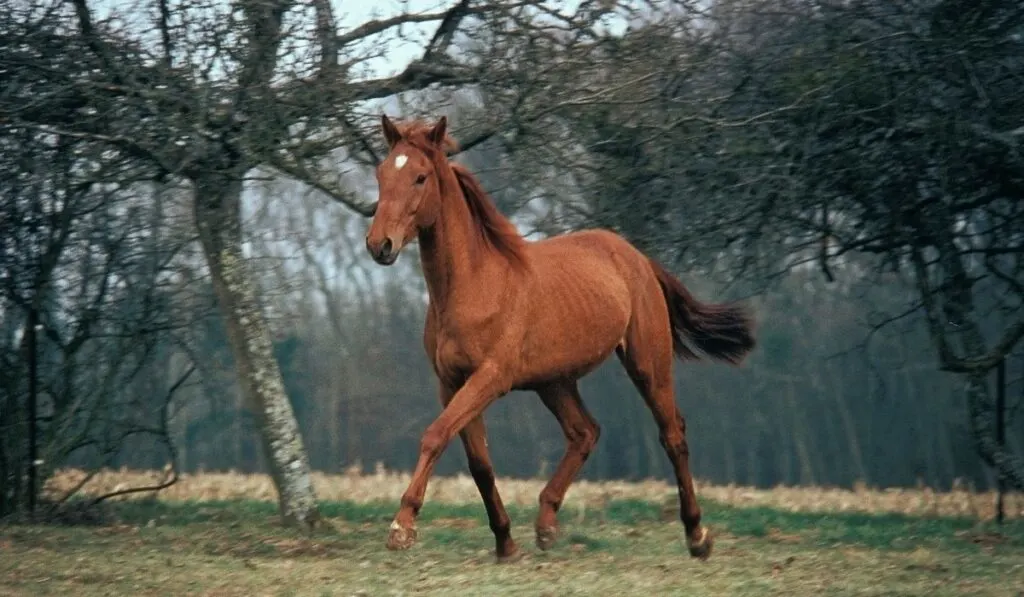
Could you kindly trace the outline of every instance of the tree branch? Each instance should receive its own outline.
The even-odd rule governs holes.
[[[402,72],[392,77],[348,83],[347,95],[349,101],[363,101],[388,97],[404,92],[424,89],[434,84],[439,84],[449,86],[470,84],[479,82],[479,76],[454,69],[424,64],[418,61],[412,63]]]
[[[321,46],[320,66],[322,74],[330,72],[338,67],[338,53],[339,43],[336,33],[333,10],[329,0],[314,0],[314,4],[316,16],[316,36]]]
[[[940,361],[940,369],[948,372],[980,374],[985,373],[995,368],[1015,347],[1024,337],[1024,318],[1006,329],[999,342],[983,356],[971,358],[942,357]]]
[[[360,147],[369,157],[374,166],[378,165],[381,160],[369,139],[346,117],[342,115],[341,120],[343,125],[347,130],[346,132],[355,138]]]
[[[473,148],[486,142],[495,136],[501,131],[500,127],[495,126],[478,132],[467,141],[463,142],[459,142],[457,150],[448,154],[452,156],[471,150]]]
[[[86,43],[103,63],[105,67],[115,74],[116,79],[120,82],[121,78],[117,75],[118,71],[115,67],[114,62],[109,55],[106,47],[103,42],[96,33],[93,25],[90,11],[87,4],[86,0],[70,0],[74,6],[79,26],[80,32]]]
[[[435,42],[446,26],[446,20],[450,23],[447,27],[453,31],[464,16],[472,14],[483,14],[491,12],[503,11],[529,4],[529,2],[515,3],[507,5],[492,3],[484,3],[476,7],[468,7],[468,0],[461,0],[453,8],[440,12],[413,14],[404,14],[384,19],[371,20],[348,32],[337,37],[337,44],[339,48],[405,24],[428,22],[442,20],[441,24],[431,43]]]
[[[460,0],[457,4],[447,11],[429,43],[421,58],[421,62],[427,62],[433,59],[435,54],[444,54],[450,45],[456,30],[464,17],[469,14],[469,0]]]
[[[1007,356],[1024,337],[1024,319],[1019,320],[1013,325],[1006,328],[999,342],[983,355],[976,357],[960,357],[955,354],[943,329],[941,310],[935,301],[933,290],[927,281],[927,266],[918,248],[912,248],[911,257],[918,289],[924,306],[930,334],[937,348],[940,370],[957,373],[983,374],[994,368]]]
[[[372,217],[376,210],[376,202],[370,203],[361,202],[354,198],[353,194],[341,188],[335,184],[329,184],[313,173],[308,170],[305,166],[298,162],[291,162],[286,159],[275,156],[269,160],[269,165],[280,172],[321,192],[348,208],[365,217]]]
[[[177,464],[177,451],[171,438],[169,426],[170,406],[177,391],[183,386],[196,370],[195,364],[191,364],[186,370],[168,389],[161,412],[160,426],[156,433],[163,439],[168,451],[168,464],[165,469],[165,479],[154,485],[122,489],[99,496],[92,501],[93,505],[114,497],[135,493],[160,491],[174,485],[179,479]],[[166,476],[169,471],[170,477]]]
[[[159,168],[166,174],[176,174],[185,169],[192,160],[185,160],[182,164],[174,166],[166,162],[162,157],[138,144],[137,140],[118,135],[110,135],[62,129],[46,125],[26,122],[19,122],[16,126],[21,126],[57,136],[90,141],[104,142],[124,151],[132,157],[138,158]]]
[[[159,0],[159,7],[160,19],[159,26],[164,52],[164,64],[167,69],[171,69],[173,65],[173,43],[170,34],[170,10],[168,4],[168,0]]]

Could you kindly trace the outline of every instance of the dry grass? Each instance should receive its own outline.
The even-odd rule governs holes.
[[[315,475],[325,523],[310,534],[282,526],[276,516],[275,493],[267,476],[230,473],[189,475],[152,501],[127,498],[112,507],[115,523],[100,525],[18,524],[0,526],[0,595],[220,595],[224,596],[479,595],[676,595],[692,597],[833,596],[895,595],[939,597],[979,596],[1018,597],[1024,593],[1024,520],[1021,495],[1010,499],[1012,522],[998,527],[963,516],[991,517],[993,495],[961,491],[939,494],[930,491],[803,488],[752,489],[699,484],[707,520],[718,538],[712,559],[702,563],[687,557],[678,520],[664,516],[675,500],[674,489],[665,483],[576,483],[561,519],[563,534],[553,551],[541,552],[533,546],[532,520],[542,481],[502,479],[500,484],[514,522],[513,532],[524,554],[522,561],[500,566],[493,564],[493,539],[472,481],[467,476],[434,479],[430,503],[419,520],[420,542],[406,553],[384,549],[387,527],[409,475],[381,471],[373,475]],[[153,483],[160,472],[104,471],[84,487],[92,495]],[[66,490],[84,477],[84,472],[67,470],[51,480],[50,491]],[[859,512],[949,515],[937,516],[864,515]]]
[[[698,482],[697,490],[701,498],[713,500],[721,504],[742,507],[766,507],[789,512],[845,512],[896,513],[920,516],[964,516],[985,520],[994,518],[995,492],[974,492],[962,487],[949,492],[937,492],[930,489],[873,489],[861,486],[853,490],[819,487],[778,487],[768,490],[731,485],[719,486]],[[158,494],[160,500],[247,500],[274,501],[276,494],[268,476],[229,472],[185,475],[174,485]],[[314,474],[314,483],[319,500],[361,502],[398,501],[409,480],[409,474],[379,470],[373,475],[348,474],[336,475]],[[573,484],[566,498],[565,509],[572,511],[600,509],[613,500],[638,500],[672,506],[676,499],[676,488],[662,481],[649,480],[641,482],[608,481],[604,482],[579,481]],[[151,471],[107,470],[99,473],[82,489],[86,495],[96,495],[127,488],[153,484],[160,480],[161,473]],[[432,478],[427,500],[451,505],[480,503],[472,478],[465,475]],[[533,506],[546,480],[501,478],[498,483],[505,504]],[[61,471],[48,482],[48,491],[59,496],[84,478],[86,472],[70,469]],[[1006,495],[1006,516],[1012,519],[1024,519],[1024,494]],[[142,493],[130,495],[127,499],[149,496]]]
[[[687,558],[678,521],[658,521],[658,505],[620,502],[607,520],[563,520],[563,536],[553,550],[542,553],[533,546],[529,512],[519,511],[514,531],[524,555],[519,563],[494,565],[492,538],[479,506],[434,505],[420,523],[420,542],[408,552],[389,552],[384,547],[391,507],[332,502],[323,505],[328,524],[310,535],[277,524],[274,504],[260,501],[184,502],[157,500],[118,503],[120,523],[101,526],[13,525],[0,528],[0,596],[218,595],[227,596],[513,595],[535,597],[573,595],[656,595],[696,597],[910,596],[933,597],[1018,597],[1024,589],[1024,525],[1016,521],[999,529],[958,519],[793,513],[770,510],[714,507],[712,527],[718,530],[715,552],[708,563]]]

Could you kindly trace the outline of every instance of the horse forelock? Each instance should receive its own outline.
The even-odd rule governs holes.
[[[419,150],[429,154],[435,149],[435,145],[429,140],[429,134],[433,127],[430,123],[418,120],[410,120],[412,121],[398,122],[394,124],[396,128],[405,142]],[[456,151],[458,148],[458,144],[447,132],[441,144],[441,148],[446,152]]]

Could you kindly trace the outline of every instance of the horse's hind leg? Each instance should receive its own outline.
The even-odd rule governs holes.
[[[627,372],[651,411],[659,428],[661,443],[672,464],[676,476],[680,505],[680,517],[685,529],[690,555],[704,560],[710,556],[713,542],[711,535],[705,527],[701,526],[701,510],[696,499],[688,459],[689,454],[685,421],[675,402],[672,381],[672,360],[671,343],[666,324],[665,338],[633,338],[627,342],[628,350],[619,349],[617,353]]]
[[[575,380],[558,382],[541,388],[537,392],[545,406],[554,414],[566,438],[566,450],[553,475],[539,495],[539,512],[536,521],[536,542],[539,548],[545,550],[551,547],[557,538],[558,530],[557,514],[568,488],[584,464],[599,438],[600,427],[584,406]]]
[[[468,461],[468,467],[482,498],[488,517],[490,527],[495,537],[496,545],[496,553],[498,561],[510,561],[518,555],[518,549],[511,536],[511,522],[496,486],[495,475],[487,446],[486,427],[482,416],[474,419],[464,427],[460,434]]]

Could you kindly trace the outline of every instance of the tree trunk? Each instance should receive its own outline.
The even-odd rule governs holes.
[[[241,171],[237,176],[205,176],[195,181],[194,207],[197,227],[219,306],[223,316],[237,374],[245,400],[256,413],[267,462],[278,493],[281,514],[287,524],[311,527],[320,519],[311,479],[308,458],[293,410],[285,390],[279,366],[274,356],[268,325],[257,299],[248,264],[243,257],[241,229]]]
[[[984,461],[995,469],[997,476],[1004,484],[1009,485],[1018,490],[1024,489],[1024,463],[997,441],[994,417],[995,408],[990,392],[987,377],[981,374],[967,375],[967,397],[970,426],[977,450]]]
[[[941,309],[930,289],[927,266],[920,251],[913,253],[918,287],[922,296],[929,322],[929,330],[938,349],[940,360],[948,367],[947,361],[984,358],[989,351],[977,320],[973,296],[974,289],[953,240],[951,218],[947,216],[939,230],[946,233],[934,235],[940,240],[936,247],[945,283],[938,295],[943,299]],[[991,398],[987,378],[991,369],[980,365],[976,365],[960,372],[966,380],[966,394],[970,427],[977,451],[985,463],[994,468],[1000,480],[1018,490],[1024,489],[1024,462],[996,441],[995,422],[995,406]],[[956,347],[963,356],[956,357]]]

